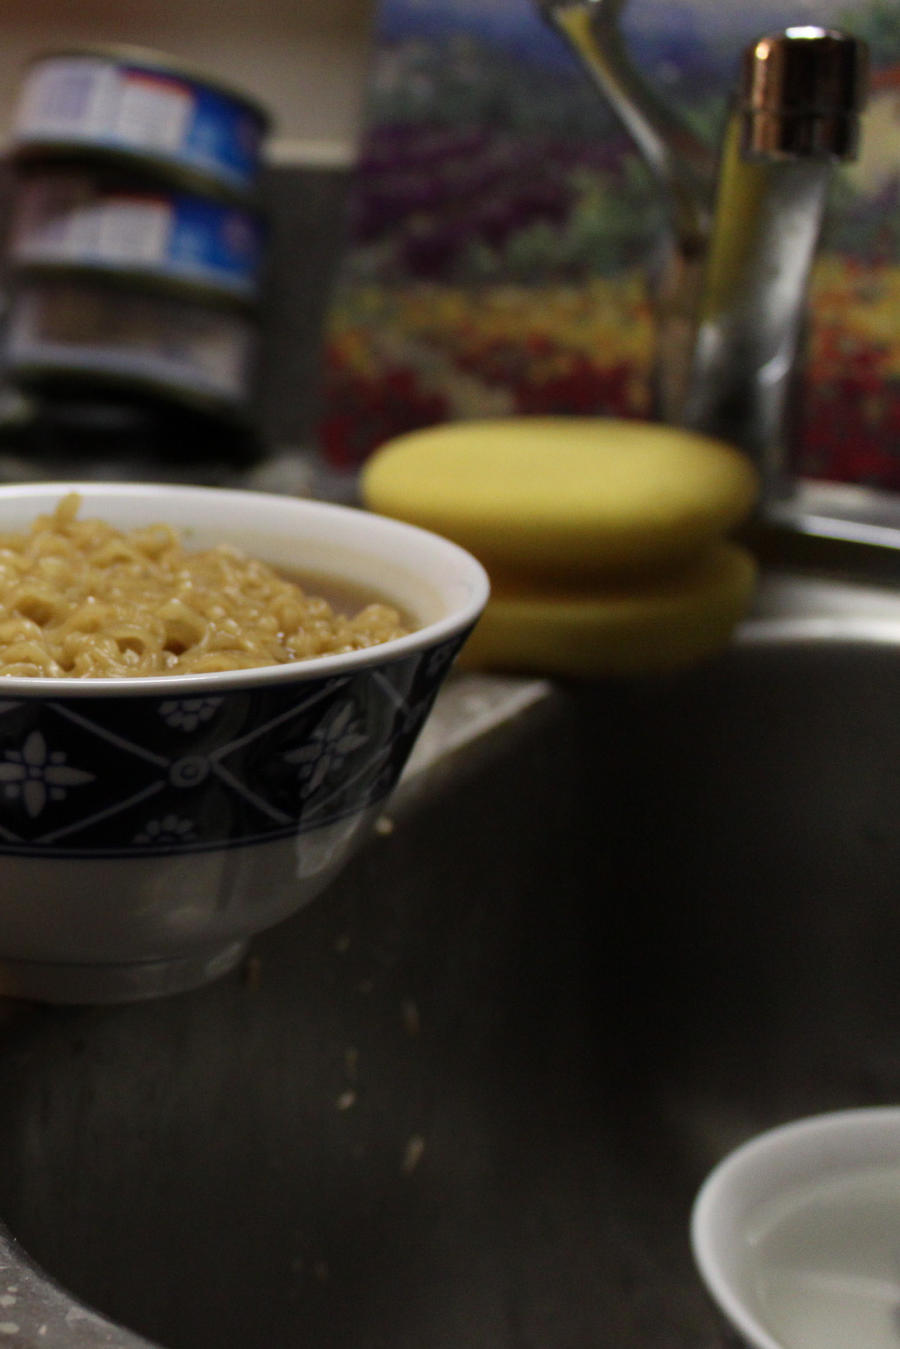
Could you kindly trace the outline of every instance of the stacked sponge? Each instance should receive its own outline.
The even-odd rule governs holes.
[[[363,468],[362,499],[371,509],[421,525],[449,537],[478,556],[490,573],[493,596],[463,655],[470,666],[576,676],[651,672],[694,663],[726,644],[752,597],[756,568],[751,554],[725,536],[751,512],[757,493],[757,476],[746,458],[730,446],[698,434],[656,424],[610,418],[532,417],[448,424],[405,435],[383,446]]]

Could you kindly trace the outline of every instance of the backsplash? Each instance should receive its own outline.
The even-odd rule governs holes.
[[[349,169],[281,165],[265,169],[261,189],[269,230],[267,273],[263,285],[261,352],[258,379],[259,415],[265,438],[274,445],[314,446],[322,416],[322,343],[338,272],[349,243],[348,211],[352,179]]]
[[[351,469],[386,438],[404,430],[445,420],[509,413],[601,413],[647,415],[652,326],[645,283],[658,255],[665,221],[659,194],[632,142],[527,0],[498,0],[489,9],[466,0],[381,0],[362,157],[352,188],[351,236],[327,323],[320,443],[331,463]],[[752,7],[643,0],[629,10],[628,36],[641,68],[709,143],[717,143],[742,48],[759,34],[796,22],[833,23],[870,40],[873,75],[860,159],[836,180],[813,284],[803,417],[795,467],[805,475],[900,489],[900,23],[900,6],[875,0],[853,6],[833,0],[788,4],[767,0]]]

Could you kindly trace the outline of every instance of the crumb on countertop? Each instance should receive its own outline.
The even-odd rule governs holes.
[[[404,1174],[411,1175],[423,1158],[425,1150],[425,1140],[420,1134],[414,1134],[408,1139],[404,1153],[401,1169]]]

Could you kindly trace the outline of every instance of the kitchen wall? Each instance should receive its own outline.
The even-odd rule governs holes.
[[[265,102],[274,114],[277,129],[270,151],[276,161],[345,164],[354,152],[367,61],[372,0],[210,0],[35,0],[3,5],[0,23],[0,127],[9,128],[25,63],[33,53],[62,45],[86,43],[134,43],[157,47],[245,90]]]

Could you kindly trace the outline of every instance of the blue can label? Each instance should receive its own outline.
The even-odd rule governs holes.
[[[200,278],[214,278],[241,291],[251,290],[257,282],[263,248],[262,231],[259,221],[247,212],[217,205],[201,199],[182,196],[174,199],[166,262],[176,272],[196,275]]]
[[[87,55],[60,55],[40,61],[31,68],[24,85],[13,132],[13,146],[65,145],[113,150],[191,169],[222,185],[243,190],[253,187],[259,166],[263,128],[262,119],[251,106],[216,89],[164,71]]]
[[[119,270],[196,283],[249,299],[256,295],[264,242],[260,217],[248,210],[189,195],[127,188],[104,183],[83,172],[49,172],[23,179],[14,197],[10,255],[15,265],[72,266]]]
[[[230,178],[239,185],[251,185],[256,176],[261,152],[261,127],[256,118],[238,104],[213,90],[195,87],[192,112],[180,152],[186,163]]]

